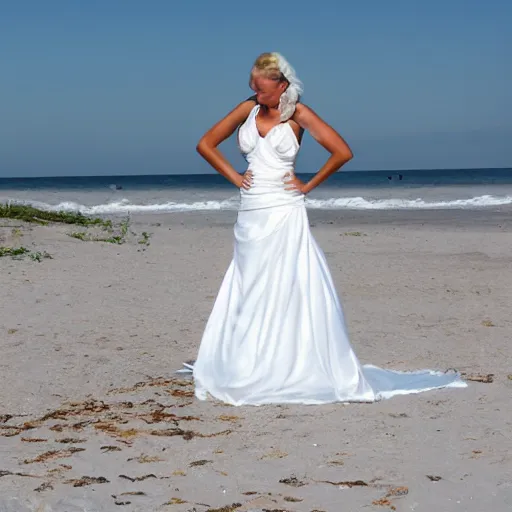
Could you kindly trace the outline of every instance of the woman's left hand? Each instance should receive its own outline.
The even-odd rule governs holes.
[[[295,190],[305,195],[308,191],[307,189],[307,185],[295,175],[293,171],[286,173],[284,180],[285,186],[285,190]]]

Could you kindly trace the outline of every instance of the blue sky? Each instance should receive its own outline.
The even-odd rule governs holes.
[[[0,120],[0,176],[32,176],[211,172],[194,150],[200,135],[249,94],[248,74],[254,58],[263,51],[280,51],[288,58],[305,84],[304,100],[347,139],[356,154],[347,170],[465,167],[512,167],[512,3],[501,0],[389,0],[297,2],[183,1],[79,0],[4,0],[0,7],[0,46],[2,53]],[[316,172],[328,155],[311,137],[305,137],[297,171]],[[238,168],[245,168],[232,140],[220,146]]]

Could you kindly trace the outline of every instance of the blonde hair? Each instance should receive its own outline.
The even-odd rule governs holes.
[[[286,90],[281,95],[278,108],[281,114],[280,117],[281,121],[285,121],[292,117],[303,90],[302,82],[297,77],[294,69],[280,53],[274,52],[267,52],[261,54],[254,63],[251,72],[249,86],[253,88],[254,75],[257,74],[265,78],[279,82],[283,82],[287,84]]]
[[[251,73],[251,82],[252,80],[253,74],[257,73],[265,78],[277,81],[288,81],[282,72],[280,68],[278,55],[274,53],[266,52],[259,55],[255,61]]]

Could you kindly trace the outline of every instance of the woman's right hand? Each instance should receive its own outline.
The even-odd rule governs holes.
[[[253,183],[253,176],[252,172],[248,169],[241,177],[240,184],[237,186],[246,190],[250,189]]]

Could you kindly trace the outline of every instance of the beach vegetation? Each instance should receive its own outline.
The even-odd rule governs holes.
[[[108,243],[117,244],[119,245],[124,243],[125,241],[124,237],[120,234],[112,235],[107,237],[95,236],[85,231],[81,232],[74,232],[68,233],[69,236],[76,239],[86,242],[87,241],[104,242]]]
[[[149,245],[150,234],[144,231],[144,232],[141,233],[142,238],[140,239],[138,243],[142,245]]]
[[[69,232],[67,235],[78,240],[87,241],[103,242],[118,245],[126,243],[129,235],[135,237],[140,245],[149,246],[150,233],[144,232],[140,235],[130,230],[130,215],[115,223],[110,219],[106,219],[85,215],[79,212],[53,211],[44,210],[28,205],[15,203],[0,204],[0,218],[9,219],[41,225],[48,225],[52,223],[56,223],[80,226],[84,229]],[[0,250],[0,256],[20,256],[31,251],[24,248],[15,248],[5,247]],[[30,257],[35,261],[40,261],[44,258],[52,257],[47,253],[35,252]],[[20,227],[13,227],[11,231],[12,236],[16,238],[23,236]]]
[[[86,231],[79,231],[68,233],[70,237],[83,241],[88,241],[103,242],[120,245],[126,242],[126,237],[128,230],[128,225],[126,220],[120,224],[118,231],[117,229],[115,232],[113,227],[108,228],[109,234],[108,236],[100,236],[90,233]]]
[[[31,251],[25,247],[15,247],[17,248],[9,247],[4,247],[0,246],[0,257],[4,257],[9,256],[14,259],[20,259],[25,256],[27,256],[33,261],[41,262],[44,259],[52,259],[52,256],[48,252],[44,251]]]
[[[122,221],[120,225],[120,229],[121,237],[124,239],[126,236],[128,232],[130,221],[129,215],[127,218]]]
[[[27,255],[34,261],[41,262],[43,258],[44,259],[53,259],[53,258],[48,252],[44,251],[43,252],[39,251],[34,251],[36,252],[31,252]]]
[[[83,241],[87,241],[88,234],[84,231],[79,231],[81,232],[74,232],[68,233],[69,236],[76,239]]]
[[[42,210],[29,205],[13,203],[0,204],[0,218],[5,218],[19,220],[31,223],[46,225],[50,223],[56,223],[73,224],[85,226],[99,226],[107,228],[112,228],[112,221],[108,219],[104,219],[87,216],[79,212],[53,211]]]
[[[1,247],[0,245],[0,257],[9,256],[13,257],[25,255],[25,254],[30,252],[27,248],[23,247],[14,248],[10,247]]]

